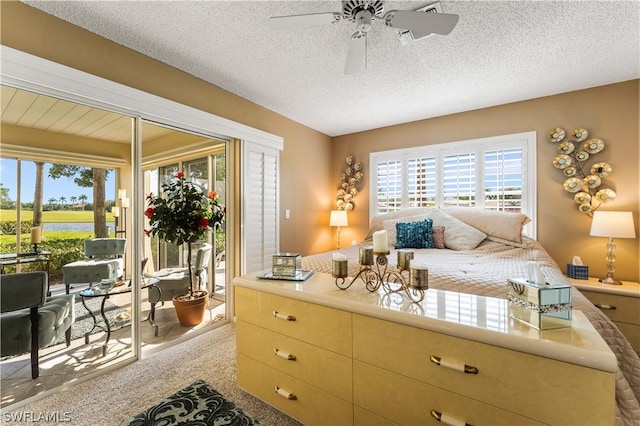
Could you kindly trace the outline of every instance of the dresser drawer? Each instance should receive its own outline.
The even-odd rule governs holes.
[[[351,313],[314,304],[240,287],[235,287],[235,310],[237,319],[246,321],[262,327],[324,348],[351,357],[352,348]]]
[[[399,426],[398,423],[393,422],[383,417],[362,408],[358,406],[354,406],[354,426]]]
[[[626,323],[640,325],[640,298],[611,294],[581,290],[581,291],[593,304],[597,306],[613,321]]]
[[[238,319],[236,324],[237,342],[237,351],[269,366],[318,387],[347,401],[352,401],[352,362],[350,358],[254,325]]]
[[[242,354],[238,354],[237,359],[238,385],[245,390],[287,414],[308,425],[327,425],[336,426],[353,424],[353,412],[352,403],[345,401],[293,377],[265,365]],[[292,394],[294,399],[287,399],[287,393]],[[280,393],[276,393],[276,389],[280,389]]]
[[[431,414],[432,410],[436,412],[476,426],[487,425],[518,425],[523,426],[544,424],[518,415],[441,389],[398,374],[393,373],[358,361],[354,361],[354,401],[356,405],[401,425],[441,425]]]
[[[417,380],[429,384],[544,422],[554,424],[580,423],[579,419],[590,418],[594,424],[611,424],[614,418],[614,374],[605,372],[442,334],[354,314],[353,318],[354,334],[353,358]],[[446,366],[469,366],[468,370],[477,369],[477,374],[465,373]],[[431,362],[433,356],[439,358],[441,365]],[[548,403],[530,403],[539,400],[543,396]],[[595,387],[603,392],[591,392]],[[356,385],[354,378],[354,393]]]

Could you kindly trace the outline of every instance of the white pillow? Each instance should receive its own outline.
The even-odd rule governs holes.
[[[434,207],[421,207],[419,208],[410,208],[398,211],[387,213],[379,214],[372,217],[370,221],[369,229],[367,235],[364,240],[371,239],[374,232],[384,229],[383,221],[387,220],[391,220],[414,216],[419,215],[431,210],[438,209]]]
[[[461,221],[441,210],[436,208],[431,210],[423,216],[433,219],[433,226],[445,226],[444,237],[444,241],[445,247],[455,250],[471,250],[477,247],[487,236],[485,233]]]
[[[523,226],[531,221],[525,214],[505,212],[479,208],[463,207],[446,207],[441,209],[450,215],[487,234],[490,240],[513,245],[522,245],[522,232]]]
[[[404,217],[398,219],[388,220],[382,220],[383,229],[387,231],[388,245],[392,247],[395,247],[397,240],[396,224],[400,222],[416,222],[430,218],[427,215],[424,214],[420,215]]]

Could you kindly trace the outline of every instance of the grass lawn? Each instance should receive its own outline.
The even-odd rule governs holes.
[[[43,223],[64,222],[93,222],[93,211],[43,211]],[[0,221],[17,221],[17,213],[15,209],[11,210],[4,209],[0,209]],[[31,211],[21,210],[21,221],[30,221],[33,217],[33,212]],[[113,217],[109,211],[106,215],[107,222],[113,222]]]

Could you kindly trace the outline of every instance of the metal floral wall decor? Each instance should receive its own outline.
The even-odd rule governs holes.
[[[353,210],[355,205],[353,201],[359,191],[358,187],[364,176],[363,171],[363,165],[359,162],[355,162],[352,155],[347,155],[345,159],[346,165],[345,171],[341,173],[340,178],[341,182],[337,194],[337,199],[336,203],[338,210],[344,210],[349,211]]]
[[[568,140],[565,140],[566,132],[561,128],[553,128],[548,133],[548,140],[553,143],[557,143],[558,154],[553,159],[553,166],[561,172],[567,178],[563,185],[565,190],[573,195],[574,200],[578,205],[578,209],[589,216],[603,204],[613,201],[616,196],[614,190],[603,185],[603,178],[607,177],[612,171],[610,163],[594,161],[589,168],[586,163],[605,148],[605,143],[599,138],[590,138],[587,129],[577,128],[570,133]]]

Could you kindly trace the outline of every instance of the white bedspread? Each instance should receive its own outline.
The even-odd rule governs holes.
[[[526,266],[528,262],[535,261],[543,271],[548,282],[557,283],[568,283],[558,266],[538,242],[525,237],[525,249],[486,240],[473,250],[457,251],[446,249],[425,249],[415,250],[415,258],[427,264],[429,272],[429,287],[440,289],[486,296],[505,298],[507,278],[526,277]],[[612,322],[574,287],[572,295],[573,308],[582,311],[587,317],[615,354],[618,360],[619,369],[616,375],[616,425],[640,425],[640,359],[626,339]],[[302,268],[331,274],[332,255],[336,250],[302,258]],[[371,240],[366,242],[337,251],[346,255],[348,259],[350,276],[355,276],[359,268],[358,260],[360,247],[371,245]],[[397,253],[392,249],[388,259],[390,265],[396,265]]]

